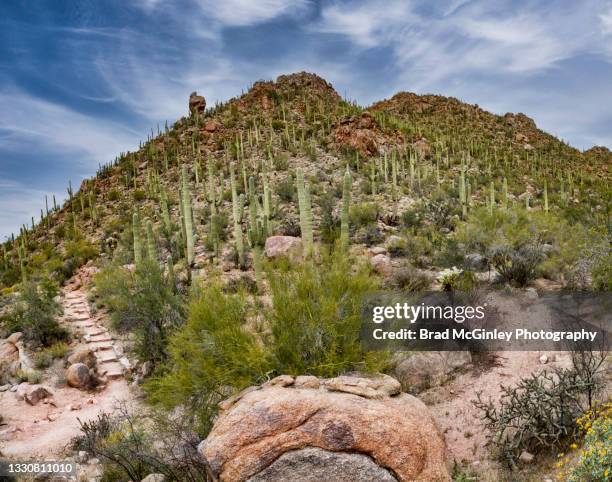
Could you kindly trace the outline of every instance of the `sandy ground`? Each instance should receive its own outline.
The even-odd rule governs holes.
[[[33,407],[22,400],[18,400],[16,393],[7,391],[0,394],[0,405],[4,424],[0,428],[0,450],[3,456],[28,459],[40,457],[55,457],[60,455],[73,437],[80,433],[79,419],[83,421],[95,419],[98,414],[104,411],[111,411],[120,401],[128,401],[132,398],[126,380],[110,381],[102,392],[88,392],[68,387],[57,389],[47,387],[53,394],[52,403],[45,399]],[[70,408],[82,408],[75,410]]]
[[[497,352],[484,366],[459,375],[445,386],[433,388],[418,396],[428,405],[446,439],[450,459],[462,463],[472,463],[479,464],[490,458],[487,443],[487,434],[480,417],[481,413],[471,402],[476,399],[476,394],[480,392],[485,401],[490,397],[495,401],[500,399],[501,385],[508,386],[515,385],[520,379],[545,369],[549,370],[560,366],[567,367],[571,362],[569,353],[565,352]],[[549,361],[545,364],[540,362],[540,357],[543,353],[547,355]]]

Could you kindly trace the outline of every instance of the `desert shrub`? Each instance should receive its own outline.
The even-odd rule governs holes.
[[[585,397],[587,393],[594,392],[601,388],[601,381],[597,378],[589,379],[581,369],[575,366],[569,369],[558,369],[552,372],[544,371],[523,379],[514,387],[503,387],[499,407],[490,400],[486,401],[481,399],[481,393],[477,394],[476,407],[481,410],[485,425],[492,437],[492,441],[497,449],[500,460],[510,466],[514,467],[521,452],[525,451],[536,454],[546,450],[554,451],[578,439],[579,431],[575,422],[585,411]]]
[[[567,480],[573,482],[589,481],[594,482],[608,482],[612,475],[612,403],[606,403],[588,412],[576,421],[581,431],[585,434],[584,443],[580,458],[577,464],[571,471]]]
[[[76,238],[71,240],[66,243],[64,258],[64,261],[60,268],[53,271],[61,281],[72,276],[77,269],[86,262],[98,255],[99,252],[97,247],[86,239],[78,236]]]
[[[140,202],[146,199],[146,195],[145,191],[139,190],[134,190],[133,193],[133,197],[134,201],[139,202]]]
[[[60,341],[66,341],[69,337],[69,333],[57,322],[56,318],[61,312],[60,304],[55,299],[58,293],[58,287],[48,279],[44,279],[38,284],[31,281],[23,284],[19,295],[12,308],[4,317],[5,329],[10,333],[19,331],[23,333],[25,341],[32,347],[48,346]]]
[[[273,367],[277,373],[306,374],[321,376],[333,376],[348,370],[376,371],[381,369],[385,362],[385,353],[375,354],[364,352],[359,341],[362,303],[366,295],[377,287],[377,282],[370,276],[369,271],[365,266],[350,267],[349,259],[336,252],[326,256],[320,265],[305,263],[293,269],[288,265],[280,266],[278,270],[268,272],[268,279],[272,296],[272,308],[269,315],[270,319],[271,338],[268,344]]]
[[[165,371],[146,382],[145,388],[152,403],[170,409],[179,405],[193,416],[198,430],[204,437],[210,428],[220,401],[235,392],[248,386],[260,383],[269,377],[280,374],[311,374],[321,376],[333,376],[350,370],[377,371],[385,366],[386,354],[364,352],[359,341],[362,302],[366,294],[377,286],[366,267],[353,268],[348,260],[336,254],[333,258],[324,254],[321,264],[307,263],[297,266],[285,261],[268,268],[267,276],[273,305],[264,314],[265,330],[253,330],[254,322],[261,322],[261,307],[251,305],[243,292],[231,293],[215,282],[199,285],[193,291],[186,323],[172,335],[169,346],[170,355]]]
[[[105,268],[94,278],[100,303],[108,307],[113,321],[114,327],[121,332],[131,332],[135,334],[134,350],[141,361],[150,361],[155,366],[166,360],[167,354],[167,340],[169,335],[182,321],[182,309],[180,297],[175,294],[164,274],[156,262],[146,259],[132,272],[111,265]]]
[[[110,190],[107,196],[108,201],[114,202],[118,200],[119,200],[120,196],[119,192],[115,189],[111,189],[113,190]]]
[[[70,448],[75,451],[85,451],[91,456],[100,459],[104,472],[101,480],[111,482],[118,480],[140,481],[150,473],[160,473],[165,475],[168,480],[196,482],[205,482],[207,478],[204,463],[197,451],[197,445],[202,438],[190,428],[189,420],[176,415],[152,413],[130,413],[125,406],[121,406],[112,413],[102,412],[94,419],[84,422],[80,421],[81,433],[71,441]]]
[[[526,260],[517,260],[531,262],[538,258],[534,271],[528,268],[529,274],[534,276],[543,275],[552,279],[565,279],[584,256],[584,252],[589,246],[600,243],[601,234],[594,232],[590,232],[578,223],[570,224],[565,220],[551,213],[547,214],[539,211],[528,211],[517,207],[509,210],[499,210],[490,215],[485,208],[476,210],[469,216],[467,221],[459,226],[457,240],[464,245],[467,252],[476,252],[486,257],[490,255],[490,251],[502,247],[506,251],[515,251],[514,255],[518,257],[526,256]],[[537,246],[548,248],[539,256],[533,249]],[[505,253],[502,258],[506,258]]]
[[[300,237],[301,233],[301,227],[300,229],[299,219],[294,216],[285,216],[281,221],[279,226],[278,231],[281,235],[297,237]]]
[[[380,209],[378,205],[373,203],[359,203],[350,207],[350,219],[351,225],[357,228],[376,222],[380,213]]]
[[[534,279],[536,274],[536,270],[539,264],[544,258],[544,254],[540,245],[530,243],[528,244],[522,244],[515,247],[508,245],[495,246],[491,248],[487,256],[491,264],[499,273],[503,280],[519,286],[524,286]]]
[[[400,217],[400,221],[403,226],[409,228],[415,228],[421,225],[421,221],[420,211],[412,209],[408,209],[402,213]]]
[[[50,366],[54,359],[63,358],[67,352],[68,346],[65,342],[58,342],[48,347],[40,350],[35,353],[33,359],[36,367],[40,369]]]
[[[262,380],[270,367],[262,348],[253,335],[244,329],[248,319],[246,298],[241,294],[228,294],[216,283],[196,286],[189,305],[189,313],[186,323],[172,336],[169,347],[170,358],[167,373],[151,380],[145,387],[152,402],[168,408],[181,405],[196,417],[198,430],[206,435],[211,425],[211,420],[217,409],[217,403],[232,391],[241,389]]]
[[[361,243],[370,246],[382,243],[384,240],[384,235],[380,229],[375,224],[371,224],[360,228],[354,234],[353,238],[356,243]]]
[[[387,245],[387,249],[390,256],[394,258],[401,257],[405,257],[409,255],[409,248],[407,239],[402,237],[395,236],[395,237],[391,239]]]
[[[281,200],[285,202],[294,202],[296,197],[296,190],[294,181],[291,175],[288,175],[287,177],[278,183],[275,187],[275,191],[278,195]]]
[[[321,240],[326,244],[333,245],[340,235],[340,218],[334,215],[334,208],[336,204],[336,200],[333,191],[328,191],[320,198],[321,218],[319,231],[320,231]]]
[[[593,288],[600,291],[612,291],[612,249],[608,249],[606,254],[604,254],[596,259],[593,265],[591,272]]]
[[[406,263],[402,266],[393,270],[387,284],[391,288],[409,292],[414,292],[427,290],[429,288],[431,281],[427,275],[419,271],[411,265]]]

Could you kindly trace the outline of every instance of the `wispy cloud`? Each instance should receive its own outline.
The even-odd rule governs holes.
[[[40,210],[44,205],[44,198],[47,194],[50,203],[53,194],[55,194],[58,201],[61,197],[60,193],[51,193],[29,187],[20,182],[7,180],[0,180],[0,206],[2,206],[2,214],[0,217],[0,242],[4,241],[12,233],[17,234],[21,225],[25,224],[30,226],[32,216],[38,223],[40,216]]]
[[[119,152],[125,151],[136,146],[138,133],[124,125],[85,115],[70,109],[65,106],[32,96],[17,89],[0,90],[0,103],[3,107],[0,111],[0,128],[6,136],[2,144],[3,149],[10,150],[24,149],[26,145],[32,151],[39,151],[41,155],[46,150],[66,153],[84,165],[92,166],[92,162],[106,162],[113,159]]]

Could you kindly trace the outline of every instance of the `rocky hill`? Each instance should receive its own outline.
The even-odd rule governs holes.
[[[209,258],[215,258],[211,236],[218,236],[222,242],[217,247],[234,245],[230,216],[231,197],[230,165],[234,165],[237,195],[245,194],[244,205],[249,205],[249,177],[253,177],[256,196],[261,196],[267,182],[268,210],[268,234],[299,234],[296,193],[292,192],[296,169],[301,168],[311,189],[315,240],[325,235],[320,228],[324,216],[320,209],[327,190],[338,195],[347,165],[352,171],[353,204],[368,202],[377,203],[381,230],[389,233],[397,229],[399,217],[407,203],[438,198],[449,205],[451,215],[460,214],[462,201],[470,211],[489,202],[491,185],[496,192],[495,203],[529,201],[530,209],[543,210],[545,190],[550,210],[571,210],[574,217],[596,221],[607,209],[605,198],[610,178],[610,150],[599,146],[582,153],[537,128],[534,122],[523,114],[495,115],[452,98],[403,92],[366,109],[343,101],[330,84],[314,74],[302,73],[279,77],[275,82],[256,82],[246,94],[206,110],[204,97],[193,95],[189,102],[190,114],[149,137],[136,152],[123,153],[76,189],[69,187],[70,200],[60,207],[48,201],[39,221],[25,222],[20,234],[4,243],[1,283],[6,290],[21,278],[21,265],[26,274],[48,271],[59,279],[65,278],[81,262],[100,253],[110,256],[131,224],[132,211],[140,210],[140,219],[150,219],[156,232],[164,228],[161,199],[165,198],[172,224],[180,218],[178,193],[181,188],[181,166],[185,166],[193,203],[198,267],[202,267]],[[76,232],[93,243],[91,250],[70,242]],[[241,221],[244,234],[248,234],[248,220],[245,215]],[[221,226],[210,225],[213,209]],[[331,209],[337,214],[339,199]],[[357,229],[350,236],[363,235]],[[174,258],[183,258],[180,249]]]
[[[361,312],[367,293],[387,288],[406,293],[429,290],[460,291],[476,297],[489,289],[495,296],[522,295],[526,301],[557,289],[611,290],[610,150],[600,146],[581,152],[541,130],[524,114],[495,115],[453,98],[403,92],[366,108],[343,100],[329,83],[316,75],[304,72],[255,83],[245,94],[211,108],[197,92],[188,97],[186,116],[154,132],[134,152],[122,153],[77,187],[68,186],[68,200],[60,206],[48,198],[38,221],[33,219],[2,245],[0,264],[0,339],[0,403],[12,428],[0,431],[13,455],[33,445],[27,434],[35,433],[42,456],[55,453],[54,434],[79,457],[92,462],[102,480],[142,480],[147,473],[160,472],[150,480],[285,480],[292,469],[305,482],[331,472],[342,480],[421,480],[471,480],[476,465],[482,480],[541,480],[558,475],[549,450],[574,450],[582,435],[574,420],[609,408],[568,406],[578,385],[591,394],[611,384],[598,378],[605,364],[589,365],[586,384],[569,383],[585,374],[568,353],[512,352],[480,354],[460,352],[370,352],[359,342]],[[141,403],[135,413],[123,408],[109,414],[90,406],[90,389],[105,411],[116,396]],[[518,441],[509,436],[499,408],[520,411],[515,420],[525,436]],[[45,393],[44,402],[26,410],[22,401],[31,393]],[[84,383],[62,383],[65,374],[79,369]],[[563,383],[547,379],[547,367],[564,371]],[[46,413],[45,423],[30,431],[29,418]],[[81,426],[73,411],[98,417]],[[77,353],[86,353],[91,364],[73,363]],[[387,422],[369,430],[380,413],[388,414]],[[538,412],[521,419],[521,403]],[[61,386],[55,390],[41,385],[53,379]],[[517,392],[506,392],[507,385],[524,386]],[[60,420],[64,430],[54,433],[55,420]],[[472,403],[477,387],[481,405]]]

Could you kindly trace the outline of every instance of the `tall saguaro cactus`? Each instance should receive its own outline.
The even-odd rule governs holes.
[[[149,219],[147,222],[147,229],[146,233],[147,239],[147,257],[152,261],[157,261],[157,251],[155,237],[152,223]]]
[[[190,192],[187,174],[187,169],[184,164],[181,171],[182,177],[182,193],[183,215],[186,239],[186,246],[187,264],[190,265],[194,262],[194,246],[193,223],[193,216],[191,202]]]
[[[308,188],[305,183],[303,171],[301,169],[297,169],[297,179],[298,201],[300,220],[300,225],[302,238],[304,245],[304,250],[307,255],[311,255],[313,248],[312,216],[312,212],[310,202],[310,194]]]
[[[347,169],[344,175],[343,182],[342,200],[341,221],[341,232],[340,236],[341,246],[344,251],[348,250],[349,242],[349,213],[352,182],[352,177],[349,169],[347,165]]]
[[[134,262],[137,269],[142,263],[142,251],[141,232],[140,221],[138,211],[135,211],[133,214],[132,226],[133,232],[133,236]]]
[[[237,190],[235,176],[234,164],[230,164],[230,178],[232,201],[232,211],[234,226],[234,235],[239,263],[244,264],[244,246],[241,222],[240,202],[237,194]]]

